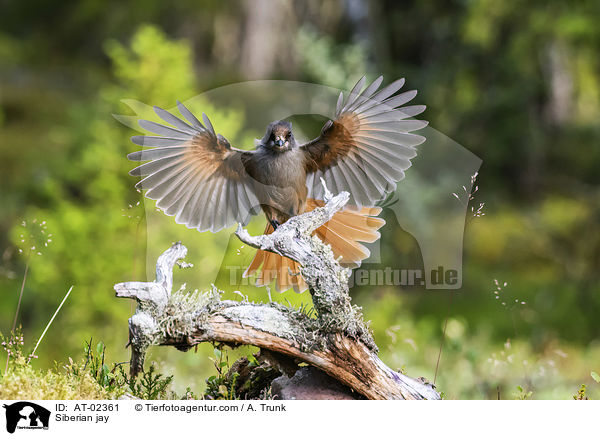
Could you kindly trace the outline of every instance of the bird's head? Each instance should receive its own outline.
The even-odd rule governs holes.
[[[267,126],[265,135],[261,141],[261,144],[269,149],[279,153],[290,150],[296,145],[292,130],[292,124],[286,121],[274,121]]]

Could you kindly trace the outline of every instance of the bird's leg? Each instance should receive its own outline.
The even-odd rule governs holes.
[[[280,224],[278,220],[274,219],[270,219],[269,221],[274,230],[277,230]]]

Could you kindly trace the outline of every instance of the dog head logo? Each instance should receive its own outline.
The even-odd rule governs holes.
[[[4,405],[6,416],[6,428],[9,433],[14,433],[16,428],[23,429],[48,429],[50,416],[50,411],[34,403],[22,401],[23,402],[17,402],[10,405]]]

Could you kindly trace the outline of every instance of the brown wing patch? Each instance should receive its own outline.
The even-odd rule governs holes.
[[[140,125],[149,130],[161,134],[171,134],[174,138],[144,136],[135,138],[134,142],[154,148],[133,153],[128,156],[131,160],[142,161],[150,161],[132,170],[130,174],[144,177],[137,185],[146,191],[146,197],[157,200],[157,206],[170,216],[175,216],[176,222],[201,231],[209,230],[215,232],[236,222],[247,223],[252,213],[256,213],[260,204],[255,193],[255,184],[246,170],[246,164],[253,152],[232,148],[228,141],[221,135],[216,135],[208,118],[203,115],[204,125],[183,106],[179,104],[180,111],[190,124],[159,108],[155,109],[160,118],[178,128],[164,126],[157,123],[140,121]]]
[[[415,146],[423,142],[426,138],[409,132],[425,127],[427,123],[423,121],[406,119],[422,112],[425,108],[421,106],[399,107],[416,96],[416,91],[410,91],[397,95],[393,95],[404,85],[404,80],[399,80],[378,91],[382,79],[381,77],[361,91],[365,82],[362,78],[348,95],[344,102],[343,93],[339,97],[335,120],[326,122],[319,137],[301,146],[305,156],[305,167],[307,174],[308,196],[323,199],[324,192],[321,185],[321,177],[325,180],[328,188],[335,194],[345,190],[351,194],[349,204],[356,206],[372,206],[385,197],[404,176],[404,172],[410,165],[410,159],[416,156]]]
[[[360,120],[355,114],[350,113],[342,115],[338,120],[328,122],[323,129],[322,135],[319,139],[319,144],[315,144],[307,153],[306,168],[307,172],[313,172],[321,168],[328,167],[334,164],[340,159],[348,155],[357,144],[354,137],[360,130]]]

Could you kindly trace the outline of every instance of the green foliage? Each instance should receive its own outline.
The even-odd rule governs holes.
[[[211,375],[206,381],[207,386],[204,396],[205,399],[224,400],[233,400],[238,399],[236,393],[236,383],[240,373],[234,372],[230,372],[230,365],[227,351],[224,354],[220,348],[214,348],[214,356],[211,360],[217,373],[216,375]]]
[[[85,344],[84,353],[86,357],[83,366],[75,364],[69,357],[69,365],[65,367],[68,373],[78,377],[81,373],[87,373],[93,377],[97,384],[109,393],[117,392],[122,395],[125,391],[137,398],[148,400],[167,399],[173,399],[174,394],[168,389],[173,379],[173,375],[165,376],[157,372],[156,363],[152,362],[149,368],[136,377],[129,377],[124,369],[125,362],[112,364],[112,369],[105,361],[106,347],[103,342],[98,342],[94,350],[91,339]]]
[[[113,338],[108,345],[113,349],[121,349],[127,332],[121,328],[131,312],[131,306],[116,301],[109,290],[116,282],[134,279],[153,280],[145,277],[146,261],[146,223],[154,234],[149,250],[163,250],[171,241],[183,239],[191,248],[190,257],[201,266],[196,275],[216,276],[221,261],[215,254],[224,243],[225,235],[195,234],[171,222],[170,218],[147,211],[139,193],[132,187],[136,181],[127,174],[132,166],[124,156],[136,148],[129,141],[130,132],[109,115],[123,111],[118,102],[125,97],[170,106],[194,91],[191,51],[188,43],[171,41],[156,27],[144,26],[134,35],[130,48],[113,40],[107,43],[107,52],[114,66],[114,79],[102,85],[97,98],[93,102],[77,103],[68,111],[68,119],[64,124],[52,127],[52,136],[59,138],[65,150],[54,174],[45,172],[36,188],[45,199],[42,205],[30,205],[25,212],[26,228],[18,220],[11,229],[11,239],[17,248],[25,244],[37,247],[31,259],[30,273],[24,295],[23,318],[47,316],[48,307],[53,307],[65,283],[77,283],[77,288],[54,329],[74,332],[65,336],[49,336],[43,346],[42,358],[46,363],[64,358],[64,353],[72,353],[86,336],[93,335]],[[241,116],[234,111],[220,111],[197,99],[189,106],[196,112],[201,110],[209,113],[215,126],[237,134]],[[43,222],[50,232],[51,246],[32,233],[34,224]],[[207,287],[210,277],[193,281]],[[147,256],[154,262],[156,257],[153,251]],[[38,250],[43,252],[42,256],[35,255]],[[147,118],[156,119],[154,113]]]
[[[73,400],[117,399],[120,393],[116,390],[110,391],[104,390],[88,372],[76,377],[62,372],[50,370],[45,371],[37,370],[29,365],[20,365],[13,368],[0,379],[0,397],[7,399],[16,399]]]
[[[10,399],[116,399],[126,394],[145,400],[170,399],[176,398],[176,394],[169,389],[173,379],[172,375],[168,376],[158,373],[154,362],[136,378],[129,377],[122,366],[128,362],[108,364],[106,360],[106,347],[103,342],[98,342],[94,348],[91,339],[85,343],[84,356],[78,362],[68,357],[68,363],[61,368],[56,363],[54,369],[46,371],[35,370],[30,363],[32,356],[26,357],[23,352],[24,341],[21,332],[17,331],[7,338],[0,334],[3,348],[10,358],[8,369],[5,373],[0,373],[0,397]],[[187,388],[184,399],[197,399],[191,390]]]
[[[8,369],[0,378],[0,397],[8,399],[89,399],[116,399],[125,392],[124,383],[108,375],[108,368],[104,363],[104,350],[103,346],[101,357],[99,353],[91,353],[87,344],[87,359],[78,363],[69,358],[69,364],[59,369],[57,364],[54,369],[45,371],[35,369],[31,363],[32,355],[26,357],[23,352],[24,340],[19,330],[7,338],[0,334],[4,348],[10,358]]]
[[[126,374],[121,369],[121,375],[126,381],[131,392],[135,397],[148,400],[169,399],[174,399],[174,394],[169,391],[168,388],[173,379],[173,375],[165,376],[163,374],[157,373],[156,365],[153,361],[148,370],[144,371],[138,378],[127,378]],[[193,396],[188,387],[187,393]]]
[[[69,357],[69,363],[64,366],[67,375],[76,379],[85,376],[91,377],[109,396],[120,396],[126,391],[126,384],[118,371],[121,366],[114,363],[111,370],[105,360],[106,347],[103,342],[98,342],[94,350],[92,343],[92,338],[85,345],[84,350],[85,358],[80,362],[76,362]]]
[[[6,337],[0,332],[0,344],[7,356],[6,367],[5,372],[7,372],[9,367],[13,367],[26,364],[28,359],[23,354],[24,338],[20,327],[18,327]],[[3,374],[0,371],[0,376]]]
[[[586,392],[587,386],[584,384],[582,384],[579,389],[578,391],[573,397],[574,400],[588,400],[591,399],[587,397]]]
[[[171,40],[155,26],[146,25],[140,27],[133,37],[128,47],[114,40],[109,40],[105,45],[105,49],[113,64],[113,72],[117,81],[118,91],[112,90],[110,97],[123,98],[142,98],[147,101],[160,106],[171,106],[176,98],[183,99],[195,88],[191,48],[187,41],[175,41]]]
[[[584,352],[573,344],[553,340],[538,348],[522,334],[522,316],[530,311],[525,304],[522,310],[511,311],[517,321],[517,335],[509,328],[510,337],[499,344],[495,339],[496,333],[489,327],[484,329],[471,317],[466,317],[459,311],[460,295],[454,294],[436,381],[437,391],[444,391],[447,399],[463,399],[468,398],[497,399],[499,390],[501,399],[513,398],[516,384],[535,392],[536,399],[562,399],[571,398],[573,394],[573,379],[585,380],[590,374],[590,366],[600,358],[600,347],[591,344]],[[379,294],[376,302],[364,300],[370,296],[362,296],[354,301],[364,306],[366,319],[372,320],[371,326],[380,350],[379,357],[392,368],[404,368],[409,376],[419,375],[433,381],[444,324],[443,316],[435,325],[433,316],[429,314],[415,317],[411,312],[412,308],[406,305],[406,299],[399,299],[392,290]],[[488,295],[496,312],[490,311],[488,318],[495,320],[494,326],[501,321],[511,323],[511,312],[498,303],[493,296],[494,282],[490,282]],[[598,385],[594,383],[593,391],[589,392],[593,397]],[[509,292],[513,284],[506,288],[505,292]]]
[[[517,386],[517,392],[515,396],[515,399],[520,400],[526,400],[531,398],[533,394],[533,392],[529,390],[527,390],[521,386],[519,386],[521,385]]]
[[[578,391],[574,396],[573,394],[573,399],[578,400],[588,400],[592,398],[589,398],[587,390],[588,390],[588,386],[585,384],[581,384],[581,385]],[[596,372],[592,371],[591,372],[590,374],[592,378],[596,383],[600,383],[600,377]]]
[[[366,48],[361,44],[351,45],[338,45],[329,37],[319,34],[313,29],[306,27],[300,30],[296,44],[304,72],[308,77],[325,85],[343,89],[353,86],[357,79],[367,72],[367,65],[365,61]]]
[[[190,387],[187,387],[185,393],[181,399],[184,400],[197,400],[199,399],[197,395],[192,391]]]
[[[229,360],[229,352],[223,352],[221,346],[213,349],[215,358],[210,358],[217,373],[212,375],[206,380],[207,386],[203,398],[217,400],[252,399],[269,400],[274,399],[271,388],[271,382],[281,374],[280,370],[272,366],[266,361],[260,362],[257,358],[258,354],[251,352],[242,355],[230,365]],[[244,374],[241,379],[239,373]]]
[[[423,118],[483,158],[479,192],[486,204],[486,216],[469,224],[465,237],[463,288],[449,305],[446,293],[379,288],[353,288],[353,300],[365,308],[386,363],[433,380],[446,313],[449,317],[437,382],[450,398],[496,398],[497,391],[512,392],[517,384],[535,390],[536,398],[571,398],[574,384],[599,377],[589,370],[600,360],[598,332],[600,242],[597,175],[600,158],[600,66],[596,54],[600,46],[597,1],[549,4],[481,0],[470,2],[369,3],[368,17],[328,2],[288,6],[297,20],[287,20],[289,35],[281,35],[274,56],[285,54],[285,68],[264,77],[306,80],[346,88],[362,74],[407,78],[407,87],[420,89],[415,103],[429,106]],[[220,270],[221,263],[247,265],[254,251],[229,238],[228,232],[199,234],[154,211],[154,202],[144,202],[127,173],[133,166],[124,156],[137,148],[128,141],[134,131],[118,123],[110,114],[139,115],[155,120],[151,105],[173,108],[177,99],[187,102],[194,112],[208,114],[217,130],[235,143],[248,144],[255,134],[241,128],[246,115],[236,109],[235,100],[218,108],[195,96],[200,90],[245,78],[246,38],[252,29],[242,11],[217,2],[182,2],[175,8],[165,4],[115,4],[105,9],[93,0],[81,8],[56,8],[9,1],[0,17],[0,199],[0,329],[11,329],[25,265],[30,266],[18,319],[27,337],[38,337],[42,327],[36,320],[49,318],[68,285],[76,287],[30,365],[19,366],[15,348],[0,396],[21,394],[8,388],[22,384],[28,393],[47,397],[96,398],[114,395],[123,388],[122,367],[103,362],[105,350],[91,349],[88,364],[76,362],[79,374],[39,371],[80,352],[80,344],[91,336],[105,338],[115,362],[128,359],[126,322],[134,306],[114,299],[114,282],[152,279],[156,256],[174,240],[184,240],[195,268],[176,273],[176,279],[202,291],[229,272]],[[200,346],[198,354],[151,350],[154,359],[178,374],[169,387],[180,392],[215,371],[206,357],[213,354],[210,344]],[[381,252],[385,263],[403,268],[421,262],[419,245],[390,219],[382,231]],[[511,283],[503,292],[504,302],[527,301],[526,306],[503,309],[493,295],[495,278]],[[212,395],[229,396],[224,367],[211,381]],[[273,300],[290,301],[309,314],[308,295],[273,295]],[[246,287],[240,290],[252,300],[266,300],[267,292]],[[590,383],[585,394],[593,397],[599,383]],[[158,380],[145,382],[156,395]],[[227,298],[241,298],[231,288]],[[378,26],[365,26],[366,18]]]

